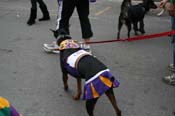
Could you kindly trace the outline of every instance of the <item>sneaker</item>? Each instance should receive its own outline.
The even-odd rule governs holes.
[[[169,76],[164,77],[163,80],[164,82],[170,85],[175,85],[175,73]]]
[[[169,70],[175,72],[175,69],[174,64],[169,64],[168,67]]]
[[[49,53],[53,53],[58,54],[61,52],[58,50],[52,49],[48,49],[45,47],[43,47],[44,51]]]
[[[43,44],[44,47],[50,50],[57,49],[60,47],[55,43],[57,42],[54,42],[50,44],[45,44],[47,43]]]
[[[83,47],[85,50],[90,50],[90,45],[86,44],[84,44]]]
[[[165,11],[165,9],[162,9],[160,13],[157,14],[157,16],[161,16]]]
[[[52,53],[56,53],[56,54],[60,53],[60,51],[56,49],[60,48],[59,47],[56,43],[57,42],[54,42],[50,44],[43,44],[43,49],[47,52]]]
[[[80,48],[81,48],[90,53],[92,53],[90,45],[86,44],[82,42],[79,42]]]
[[[61,52],[58,50],[53,50],[52,53],[59,54]]]

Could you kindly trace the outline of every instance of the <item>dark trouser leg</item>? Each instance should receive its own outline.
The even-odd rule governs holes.
[[[69,34],[70,34],[69,29],[69,22],[70,18],[72,15],[75,7],[76,1],[74,0],[63,0],[63,3],[59,5],[63,5],[59,7],[62,7],[60,8],[59,9],[58,14],[61,16],[57,17],[60,19],[58,20],[57,21],[57,30],[62,29],[63,29]]]
[[[80,22],[82,33],[83,40],[84,39],[90,39],[93,35],[91,28],[91,26],[90,21],[88,17],[89,15],[89,0],[79,0],[76,5],[78,14],[79,16]]]
[[[36,0],[31,0],[31,5],[32,5],[30,13],[30,16],[27,22],[28,25],[31,25],[35,23],[35,21],[37,14],[37,5]]]
[[[42,14],[43,12],[43,17],[38,20],[40,21],[50,20],[50,18],[48,10],[46,4],[42,1],[44,0],[37,0],[38,4],[39,2],[39,7],[40,7]]]
[[[93,113],[95,107],[96,101],[97,103],[98,98],[94,99],[86,100],[86,109],[89,116],[94,116]]]
[[[173,63],[175,67],[175,35],[172,35],[172,39],[173,51]],[[172,29],[173,30],[175,30],[175,17],[171,17]]]

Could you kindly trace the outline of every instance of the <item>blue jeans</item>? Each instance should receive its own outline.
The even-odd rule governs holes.
[[[173,53],[173,63],[175,67],[175,35],[172,35],[172,39]],[[173,30],[175,30],[175,17],[171,17],[172,29]]]

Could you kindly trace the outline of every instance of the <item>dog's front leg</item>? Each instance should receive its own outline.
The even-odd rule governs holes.
[[[143,35],[145,32],[144,27],[144,23],[143,18],[140,22],[140,26],[139,30]]]
[[[120,39],[120,32],[123,24],[121,20],[123,19],[121,17],[123,16],[119,16],[119,20],[118,27],[117,39]]]
[[[67,83],[68,79],[68,74],[67,73],[63,73],[63,78],[64,90],[67,91],[68,89],[68,81]]]
[[[128,20],[127,19],[126,24],[128,31],[127,36],[128,34],[128,38],[130,38],[130,32],[132,27],[131,26],[131,22]]]
[[[81,95],[82,91],[81,78],[77,78],[77,92],[73,97],[74,100],[79,100]]]
[[[133,28],[135,32],[135,35],[139,35],[138,31],[138,27],[137,23],[139,22],[133,22]]]

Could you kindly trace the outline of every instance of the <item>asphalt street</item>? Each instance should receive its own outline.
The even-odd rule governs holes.
[[[67,92],[63,91],[62,76],[59,64],[59,54],[49,54],[44,52],[42,48],[42,43],[51,43],[54,39],[52,34],[49,30],[50,28],[55,29],[56,25],[57,9],[57,4],[56,0],[45,0],[51,16],[51,21],[39,22],[37,21],[35,25],[31,26],[27,26],[26,21],[28,20],[30,8],[30,0],[0,0],[0,81],[0,95],[11,101],[11,102],[23,116],[87,116],[84,101],[75,101],[71,99],[76,90],[76,79],[69,77],[69,91]],[[175,86],[166,85],[162,80],[163,77],[173,73],[167,69],[168,64],[172,62],[172,53],[171,38],[167,36],[154,39],[129,42],[120,42],[97,44],[92,44],[91,47],[94,55],[108,66],[115,77],[119,80],[120,84],[119,88],[114,89],[118,104],[122,112],[122,116],[174,116],[172,112],[175,112]],[[90,19],[94,35],[92,40],[106,40],[115,39],[117,36],[117,30],[118,18],[120,10],[121,0],[97,0],[97,3],[90,3]],[[146,34],[151,34],[158,33],[170,30],[170,18],[166,13],[159,17],[156,15],[160,9],[152,10],[145,16],[145,26]],[[95,116],[115,116],[112,106],[104,94],[97,103],[95,110]],[[75,39],[81,41],[81,31],[78,17],[76,11],[75,12],[70,21],[70,28],[71,36]],[[127,32],[126,27],[122,27],[121,37],[126,39]],[[40,10],[38,10],[38,19],[42,16]],[[134,36],[133,30],[130,35]]]

